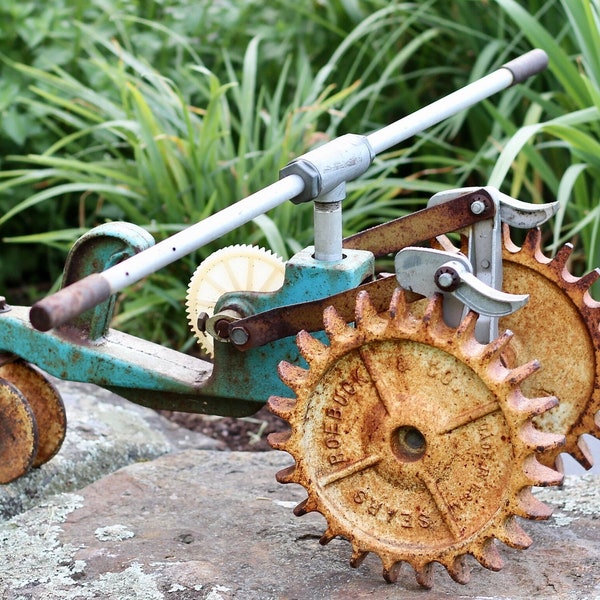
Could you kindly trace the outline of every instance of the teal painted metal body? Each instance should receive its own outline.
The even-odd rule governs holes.
[[[0,315],[0,351],[17,355],[59,378],[74,381],[94,383],[137,403],[157,408],[226,415],[245,415],[254,413],[272,394],[286,395],[290,392],[278,377],[277,366],[281,360],[300,362],[294,338],[287,338],[244,352],[227,343],[215,342],[215,360],[214,364],[108,328],[114,309],[114,297],[87,311],[65,326],[43,333],[30,326],[28,307],[13,307]],[[275,308],[326,297],[355,287],[374,274],[374,259],[370,251],[348,250],[342,260],[330,263],[314,260],[310,246],[286,263],[284,285],[278,290],[270,293],[242,292],[225,294],[219,301],[216,310],[234,305],[247,316]],[[75,243],[67,259],[63,281],[63,286],[95,272],[100,272],[115,263],[152,245],[153,240],[142,228],[126,223],[112,223],[91,230]]]

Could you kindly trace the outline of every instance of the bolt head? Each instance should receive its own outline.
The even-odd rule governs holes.
[[[454,291],[460,284],[460,277],[454,268],[446,266],[441,266],[436,272],[434,276],[434,280],[437,286],[442,290],[448,292]]]
[[[480,200],[476,200],[471,204],[470,208],[471,212],[476,215],[480,215],[481,214],[485,211],[486,207],[484,202]]]
[[[451,287],[453,283],[453,278],[451,274],[449,273],[441,273],[438,278],[437,283],[438,286],[445,289]]]
[[[243,345],[247,343],[250,337],[248,331],[243,327],[239,326],[237,327],[233,327],[230,332],[230,339],[233,344],[238,345]]]

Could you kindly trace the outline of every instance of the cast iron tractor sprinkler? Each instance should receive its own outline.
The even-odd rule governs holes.
[[[548,58],[536,49],[478,81],[368,136],[344,135],[292,161],[281,172],[279,181],[156,245],[142,228],[126,223],[106,223],[77,240],[66,260],[62,290],[29,308],[0,304],[0,480],[6,484],[49,460],[59,449],[67,427],[62,400],[44,373],[64,379],[98,384],[136,403],[164,409],[235,416],[251,415],[264,403],[291,426],[287,432],[270,435],[270,444],[294,457],[294,464],[276,475],[279,481],[303,484],[308,496],[293,512],[320,511],[328,521],[322,544],[340,535],[352,543],[351,565],[357,567],[370,551],[381,556],[385,580],[395,581],[402,562],[411,564],[421,585],[431,587],[433,562],[441,563],[456,582],[469,581],[468,554],[495,571],[503,565],[495,540],[523,549],[532,542],[515,518],[547,519],[552,511],[533,496],[530,487],[560,484],[563,476],[553,468],[564,450],[588,468],[590,455],[581,443],[582,433],[596,434],[594,416],[598,409],[598,306],[587,293],[598,272],[577,279],[565,269],[571,247],[566,245],[551,261],[541,253],[539,226],[555,214],[557,204],[529,205],[489,187],[457,189],[434,195],[425,209],[343,239],[342,210],[346,182],[361,176],[381,152],[485,98],[544,69]],[[270,252],[242,245],[218,251],[199,266],[189,285],[187,313],[192,329],[212,360],[198,359],[109,328],[117,292],[287,200],[314,203],[314,243],[284,263]],[[375,259],[395,255],[395,273],[375,273]],[[529,229],[521,249],[511,242],[509,228]]]

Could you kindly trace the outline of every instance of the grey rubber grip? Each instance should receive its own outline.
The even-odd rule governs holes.
[[[513,74],[513,85],[523,82],[528,78],[545,70],[548,65],[548,57],[545,51],[538,49],[534,49],[519,57],[501,66],[507,69]]]

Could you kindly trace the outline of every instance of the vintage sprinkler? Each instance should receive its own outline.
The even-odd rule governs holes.
[[[403,561],[412,565],[422,586],[432,586],[432,564],[439,561],[457,582],[469,581],[468,553],[493,571],[503,566],[495,540],[523,549],[531,542],[515,518],[545,519],[552,512],[531,494],[531,486],[559,484],[563,476],[552,468],[563,450],[588,467],[590,458],[580,443],[581,433],[595,433],[594,415],[598,408],[598,306],[587,293],[598,272],[576,279],[565,270],[570,248],[566,245],[552,261],[541,254],[539,226],[555,213],[557,204],[529,205],[488,187],[452,190],[433,196],[425,209],[343,239],[342,208],[346,183],[364,174],[379,153],[460,111],[544,69],[548,58],[537,49],[513,60],[491,74],[370,135],[344,135],[290,162],[277,182],[156,245],[144,229],[127,223],[107,223],[88,232],[75,243],[67,258],[61,290],[29,308],[0,303],[0,481],[7,483],[49,460],[59,449],[67,427],[62,400],[43,372],[65,380],[96,383],[136,403],[163,409],[236,416],[252,414],[268,400],[269,409],[289,423],[290,431],[270,435],[271,445],[292,455],[296,462],[276,476],[280,482],[304,485],[308,498],[294,510],[297,515],[319,510],[329,522],[322,543],[341,535],[352,543],[351,564],[356,567],[370,551],[380,555],[385,579],[393,582]],[[190,282],[186,312],[192,328],[213,360],[201,360],[109,328],[117,292],[284,202],[314,203],[314,243],[284,263],[271,253],[243,245],[218,251],[201,264]],[[375,274],[375,258],[395,255],[395,274]],[[530,230],[521,249],[511,243],[510,226]],[[461,231],[459,247],[445,235]]]

